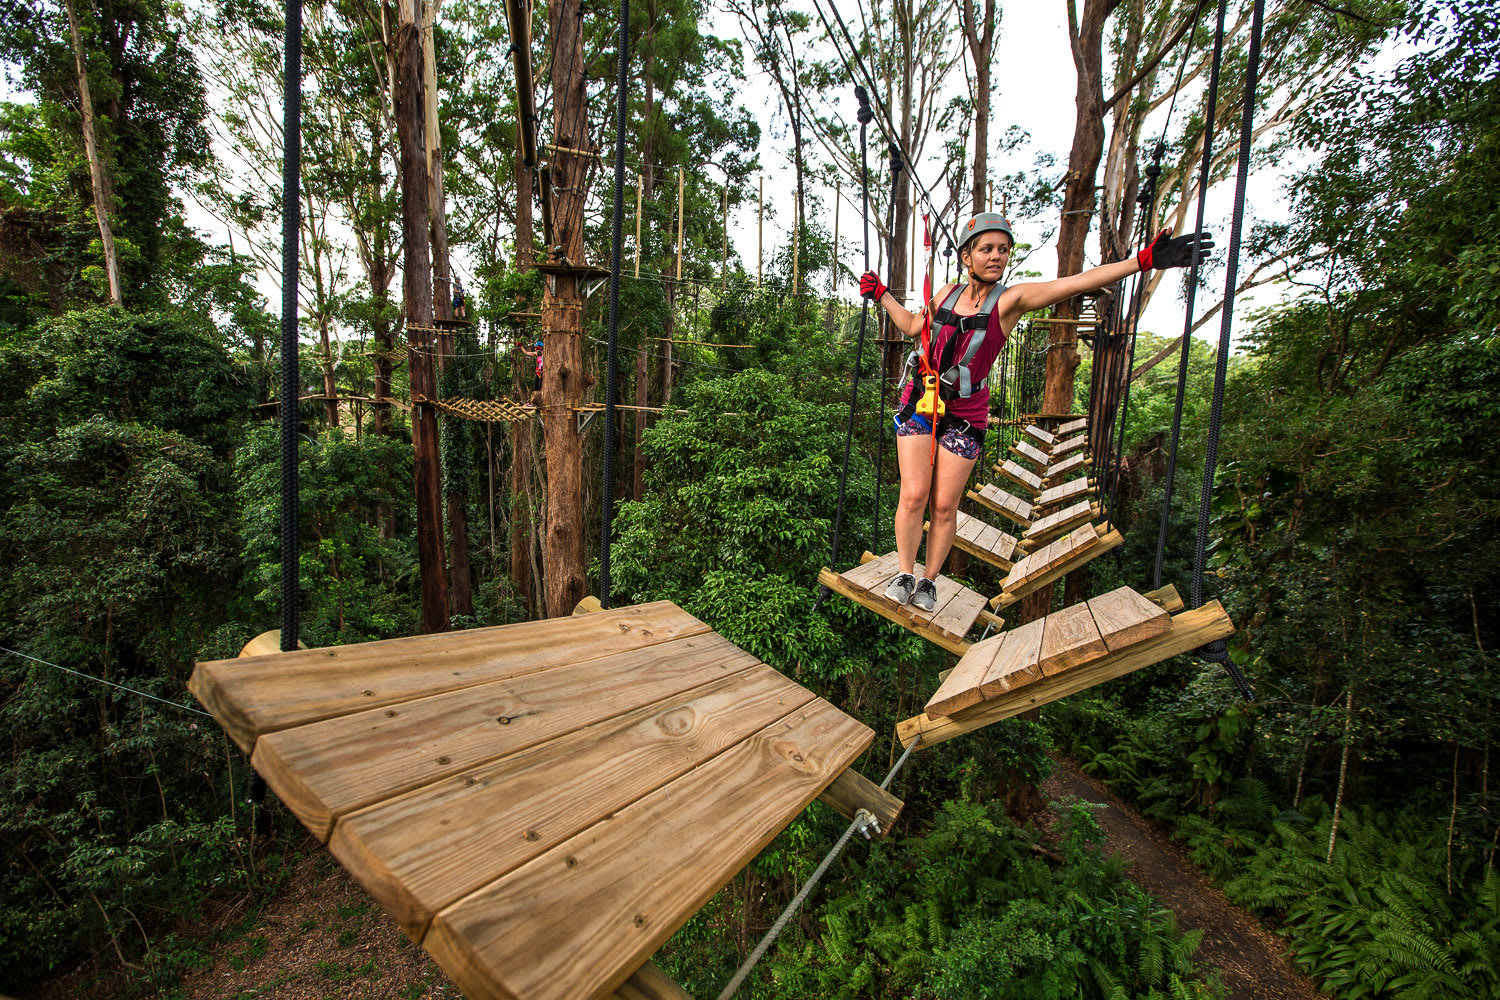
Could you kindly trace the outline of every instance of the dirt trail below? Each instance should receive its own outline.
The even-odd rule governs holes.
[[[1054,800],[1070,797],[1107,806],[1097,814],[1106,835],[1106,849],[1129,862],[1128,877],[1174,912],[1182,930],[1203,929],[1204,935],[1197,958],[1221,971],[1233,1000],[1327,1000],[1307,978],[1298,972],[1283,955],[1284,943],[1251,915],[1231,904],[1183,852],[1101,785],[1080,771],[1073,762],[1064,759],[1043,789]]]

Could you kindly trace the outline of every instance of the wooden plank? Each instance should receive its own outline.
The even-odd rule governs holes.
[[[880,557],[860,564],[841,574],[850,585],[873,591],[879,591],[882,598],[885,587],[899,570],[898,553],[892,552]]]
[[[994,658],[980,684],[981,695],[986,699],[994,698],[1041,678],[1038,663],[1044,631],[1044,619],[1038,619],[1005,633],[1005,644]]]
[[[906,746],[920,736],[920,748],[924,749],[1169,658],[1195,649],[1213,640],[1227,637],[1235,632],[1233,624],[1218,601],[1210,601],[1200,608],[1175,615],[1171,631],[1079,667],[1031,682],[1006,695],[985,701],[960,717],[931,718],[924,713],[898,723],[897,738]]]
[[[1051,446],[1055,440],[1055,436],[1039,427],[1035,425],[1029,425],[1024,429],[1024,433],[1030,436],[1044,445]]]
[[[1059,565],[1036,576],[1028,578],[1022,583],[1001,593],[990,600],[990,607],[997,611],[1015,603],[1025,596],[1051,585],[1073,570],[1123,544],[1123,538],[1117,530],[1110,530],[1098,538],[1097,543],[1086,549],[1075,551]]]
[[[997,473],[1028,489],[1038,492],[1042,491],[1042,480],[1012,460],[1008,460],[994,468]]]
[[[962,591],[968,589],[949,578],[940,574],[934,581],[936,591],[933,611],[926,611],[909,602],[900,608],[901,612],[916,621],[924,623],[947,634],[950,630],[937,626],[937,621],[949,603]],[[915,564],[915,575],[919,581],[925,577],[925,567],[920,561]],[[962,639],[962,633],[955,637]]]
[[[1170,613],[1174,614],[1184,609],[1185,605],[1177,591],[1174,585],[1168,584],[1156,590],[1145,592],[1142,596]]]
[[[1053,465],[1046,467],[1044,476],[1049,479],[1063,476],[1087,464],[1087,456],[1082,453],[1076,453],[1071,456]]]
[[[967,491],[967,496],[984,506],[1024,526],[1030,526],[1032,513],[1031,504],[1023,501],[994,484],[987,484],[978,491]]]
[[[1048,454],[1040,450],[1024,439],[1016,442],[1011,446],[1011,450],[1021,457],[1034,464],[1038,470],[1045,469],[1051,460]]]
[[[647,962],[619,987],[614,995],[617,1000],[694,1000],[689,993],[673,981],[652,962]]]
[[[1033,523],[1024,534],[1026,539],[1033,542],[1040,542],[1070,530],[1090,520],[1092,516],[1092,508],[1089,500],[1082,500],[1072,505],[1061,509]]]
[[[525,998],[529,1000],[595,1000],[608,994],[663,943],[869,745],[874,733],[820,699],[448,908],[434,920],[424,944],[468,995]]]
[[[1165,632],[1171,628],[1171,617],[1166,611],[1129,587],[1122,587],[1089,600],[1087,604],[1098,630],[1110,652],[1114,652]]]
[[[998,536],[990,548],[1001,558],[1008,563],[1016,557],[1019,543],[1015,537],[996,529]]]
[[[531,673],[709,632],[708,626],[668,601],[536,622],[284,653],[247,659],[199,662],[188,684],[191,691],[243,750],[251,751],[258,735],[327,718],[393,704],[416,697]]]
[[[1058,427],[1055,433],[1060,438],[1065,438],[1078,432],[1086,428],[1087,424],[1087,418],[1082,418],[1065,423]]]
[[[420,942],[436,912],[536,857],[811,702],[814,696],[764,664],[659,701],[384,801],[340,819],[329,845],[332,852],[413,939]]]
[[[1050,453],[1053,460],[1056,461],[1076,449],[1086,446],[1088,436],[1084,434],[1058,443],[1053,446]]]
[[[755,665],[756,659],[715,633],[678,640],[665,648],[653,647],[451,692],[268,734],[258,741],[251,759],[256,769],[312,833],[325,840],[335,819],[348,812],[499,758]],[[598,613],[571,620],[579,626]]]
[[[953,582],[958,591],[945,605],[940,606],[931,619],[931,627],[940,632],[961,641],[973,625],[978,615],[986,606],[987,598],[978,592]],[[939,582],[949,578],[940,577]]]
[[[877,836],[884,837],[890,834],[904,806],[903,801],[850,767],[843,772],[817,797],[847,819],[853,821],[859,809],[863,808],[874,816],[879,826]]]
[[[1049,507],[1078,497],[1088,492],[1091,485],[1087,477],[1082,477],[1041,492],[1033,506],[1035,512],[1038,508]]]
[[[1049,676],[1097,659],[1107,654],[1109,650],[1101,636],[1086,602],[1065,608],[1046,616],[1039,666],[1044,675]]]
[[[967,641],[957,641],[928,627],[925,622],[918,622],[907,616],[899,613],[893,602],[887,600],[871,591],[851,586],[838,575],[825,567],[819,572],[819,582],[833,591],[858,603],[897,624],[910,629],[951,652],[961,655],[971,646]]]
[[[950,715],[977,704],[982,700],[979,685],[986,675],[990,664],[999,652],[1008,633],[1004,633],[974,644],[942,682],[925,706],[925,713],[932,717]]]
[[[274,629],[259,634],[246,643],[239,653],[238,658],[276,654],[282,652],[280,643],[281,629]],[[297,649],[307,649],[306,644],[299,640],[297,645]]]

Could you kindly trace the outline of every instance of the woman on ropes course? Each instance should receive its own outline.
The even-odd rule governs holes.
[[[973,466],[981,452],[989,414],[987,374],[1021,316],[1153,268],[1184,267],[1207,259],[1214,244],[1210,235],[1201,232],[1174,238],[1166,228],[1132,258],[1052,281],[1006,286],[1001,282],[1015,241],[1008,221],[999,213],[981,212],[967,221],[959,254],[970,280],[964,285],[947,284],[915,315],[901,305],[872,271],[860,277],[861,295],[886,309],[894,327],[922,344],[908,359],[906,380],[895,419],[900,488],[894,523],[899,569],[884,594],[894,601],[932,612],[936,599],[935,583],[955,537],[958,505]],[[914,571],[924,513],[930,504],[931,512],[923,579],[916,579]]]

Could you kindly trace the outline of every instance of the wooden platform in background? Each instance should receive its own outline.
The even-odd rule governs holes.
[[[923,749],[1190,650],[1233,634],[1233,624],[1218,601],[1172,616],[1148,598],[1125,587],[974,644],[942,683],[923,713],[897,724],[897,737],[906,746],[920,735]]]
[[[871,784],[845,771],[874,738],[871,730],[721,637],[673,604],[661,602],[561,619],[197,664],[189,687],[250,757],[273,791],[470,996],[560,1000],[653,996],[637,972],[666,940],[814,799],[840,784],[846,793]]]
[[[835,592],[856,602],[936,643],[949,651],[962,655],[971,646],[965,637],[976,621],[999,622],[985,610],[986,597],[940,574],[936,579],[937,597],[934,610],[926,613],[909,603],[899,606],[884,595],[885,589],[898,572],[897,554],[893,552],[877,557],[865,552],[860,565],[839,575],[826,567],[819,573],[819,582]],[[915,563],[915,574],[920,578],[923,572],[922,563]]]

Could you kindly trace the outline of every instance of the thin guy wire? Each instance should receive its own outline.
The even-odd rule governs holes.
[[[45,665],[66,673],[95,682],[164,704],[211,718],[210,713],[197,708],[168,700],[152,694],[70,668],[27,654],[6,647],[0,646],[0,651]]]

